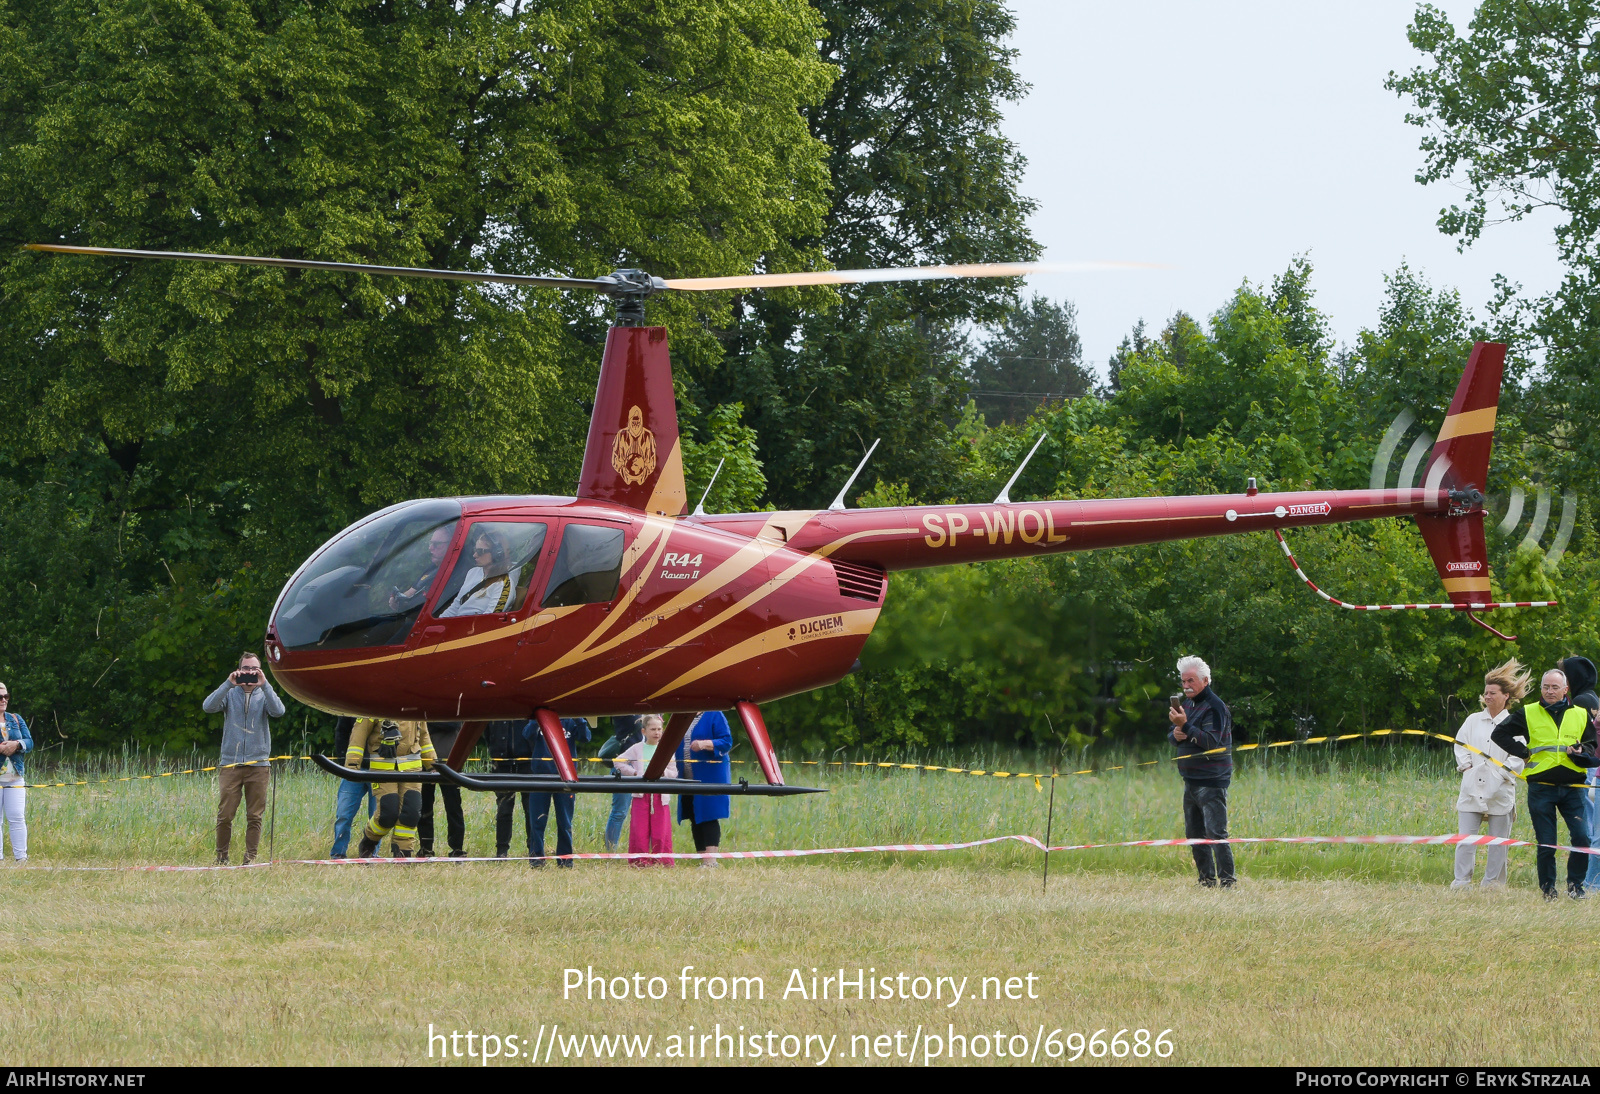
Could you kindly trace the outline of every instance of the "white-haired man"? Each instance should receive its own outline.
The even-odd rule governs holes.
[[[1232,721],[1228,708],[1210,688],[1211,671],[1205,660],[1188,655],[1177,661],[1184,699],[1167,712],[1173,728],[1168,736],[1178,750],[1177,762],[1184,781],[1183,811],[1186,839],[1227,840],[1227,795],[1233,768],[1231,757]],[[1221,843],[1191,846],[1200,886],[1230,888],[1236,883],[1231,845]]]
[[[1490,740],[1509,754],[1525,761],[1528,810],[1537,841],[1536,872],[1541,891],[1547,900],[1558,899],[1555,853],[1558,814],[1566,821],[1572,848],[1589,848],[1589,830],[1583,819],[1583,785],[1587,769],[1600,765],[1600,761],[1589,751],[1595,744],[1595,732],[1587,710],[1569,702],[1568,678],[1561,669],[1550,669],[1541,678],[1541,703],[1520,705],[1493,729]],[[1568,854],[1567,892],[1573,899],[1583,899],[1589,855],[1576,849]]]

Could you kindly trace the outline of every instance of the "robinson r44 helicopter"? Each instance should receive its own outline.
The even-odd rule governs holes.
[[[606,294],[617,306],[604,351],[576,496],[507,496],[415,499],[372,514],[334,536],[301,565],[278,596],[265,633],[265,660],[282,687],[301,701],[326,711],[389,718],[464,722],[448,760],[419,778],[477,789],[616,793],[618,778],[578,776],[559,718],[675,711],[644,775],[625,789],[678,793],[781,795],[814,791],[784,784],[759,704],[834,683],[851,671],[882,609],[890,571],[1399,516],[1414,517],[1444,585],[1448,603],[1345,606],[1376,610],[1431,608],[1460,611],[1502,638],[1478,613],[1496,608],[1548,606],[1551,602],[1491,603],[1483,500],[1506,346],[1475,345],[1417,488],[1262,493],[1197,496],[1014,502],[1008,496],[1022,465],[991,504],[845,509],[844,499],[864,460],[827,510],[712,515],[688,508],[666,330],[644,325],[644,301],[653,294],[960,277],[1013,277],[1063,266],[997,264],[665,280],[627,268],[593,280],[287,259],[35,244],[30,249],[72,254],[217,262],[553,287]],[[710,785],[661,777],[697,711],[736,708],[767,783]],[[540,728],[559,775],[469,775],[460,771],[488,720],[530,717]],[[354,781],[417,781],[420,775],[351,770],[319,756],[322,768]]]

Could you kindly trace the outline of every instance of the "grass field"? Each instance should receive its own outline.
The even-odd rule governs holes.
[[[214,790],[210,776],[186,777],[30,792],[31,865],[7,870],[13,910],[0,934],[10,988],[10,1058],[23,1063],[429,1063],[428,1029],[497,1034],[501,1050],[526,1051],[572,1035],[650,1034],[665,1063],[689,1032],[753,1035],[816,1063],[831,1036],[830,1064],[902,1062],[919,1027],[960,1034],[992,1056],[997,1031],[1011,1048],[1073,1033],[1171,1030],[1172,1063],[1330,1063],[1499,1064],[1594,1060],[1584,1031],[1595,981],[1597,903],[1545,905],[1532,889],[1532,853],[1512,852],[1512,887],[1504,892],[1449,892],[1449,848],[1266,847],[1240,852],[1241,888],[1228,894],[1196,888],[1186,850],[1117,850],[1053,855],[1049,894],[1040,894],[1039,854],[1019,845],[953,853],[735,863],[716,869],[635,870],[614,862],[535,872],[522,863],[273,868],[200,874],[75,872],[45,867],[208,861]],[[831,793],[783,802],[735,802],[726,849],[959,840],[1017,831],[1043,837],[1047,797],[1030,781],[856,768],[790,769]],[[1445,753],[1406,747],[1347,749],[1333,759],[1294,752],[1241,761],[1231,802],[1234,835],[1443,832],[1453,828],[1454,779]],[[1058,780],[1053,843],[1081,843],[1179,834],[1177,776],[1161,765]],[[940,1001],[783,998],[794,968],[808,981],[840,968],[968,980],[968,995],[953,1008]],[[275,847],[280,860],[325,854],[332,780],[288,765],[279,775]],[[564,969],[590,967],[608,976],[661,977],[662,1001],[563,999]],[[682,966],[704,977],[761,976],[765,999],[679,999]],[[492,852],[491,801],[468,794],[468,853]],[[974,1000],[984,977],[1031,976],[1036,999]],[[579,799],[578,849],[598,849],[607,798]],[[1038,770],[1028,757],[983,757],[979,767]]]

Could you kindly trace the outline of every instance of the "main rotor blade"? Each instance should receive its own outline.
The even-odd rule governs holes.
[[[667,279],[664,284],[670,289],[697,291],[733,290],[839,284],[875,283],[977,277],[1017,277],[1031,274],[1166,268],[1155,264],[1128,262],[1073,262],[1069,263],[989,263],[880,269],[818,271],[705,278]]]
[[[615,290],[616,284],[608,280],[552,277],[408,267],[383,266],[353,263],[185,252],[172,252],[44,244],[26,244],[23,249],[68,254],[243,264],[285,268],[363,273],[384,276],[416,277],[484,283],[496,283],[605,291]]]

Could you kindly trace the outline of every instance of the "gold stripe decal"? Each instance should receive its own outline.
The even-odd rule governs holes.
[[[291,668],[273,666],[274,672],[313,672],[362,666],[418,657],[434,653],[455,650],[513,637],[541,626],[547,626],[563,616],[572,614],[583,607],[583,605],[545,609],[522,621],[512,623],[479,633],[439,644],[422,646],[414,650],[376,657],[317,666],[306,666]],[[417,625],[428,625],[432,620],[419,620]]]
[[[676,638],[672,647],[664,647],[647,652],[626,665],[584,682],[547,701],[553,702],[593,687],[625,672],[633,671],[675,648],[689,644],[708,631],[784,587],[808,567],[825,559],[841,547],[861,538],[885,534],[899,534],[904,529],[874,529],[843,536],[799,558],[781,573],[769,579],[710,619]],[[551,670],[547,668],[522,679],[530,680]]]
[[[764,563],[769,555],[779,548],[777,544],[746,541],[728,559],[664,605],[653,610],[646,618],[638,620],[599,646],[592,645],[605,624],[566,653],[523,679],[530,680],[569,667],[591,656],[596,656],[654,627],[658,618],[669,617],[684,608],[711,596]],[[665,535],[651,561],[652,568],[641,575],[645,580],[654,573],[653,567],[667,541]]]
[[[1443,578],[1443,585],[1446,593],[1469,592],[1491,592],[1490,578],[1486,577],[1470,577],[1466,578]]]
[[[1455,437],[1492,432],[1495,425],[1498,407],[1495,405],[1476,410],[1447,415],[1436,439],[1436,444]]]
[[[664,463],[645,510],[652,515],[676,517],[686,510],[686,489],[683,471],[681,441],[675,441]]]
[[[875,608],[829,614],[791,622],[770,628],[708,659],[652,694],[651,699],[678,689],[730,666],[770,653],[796,648],[819,639],[868,634],[872,629],[881,609]]]

